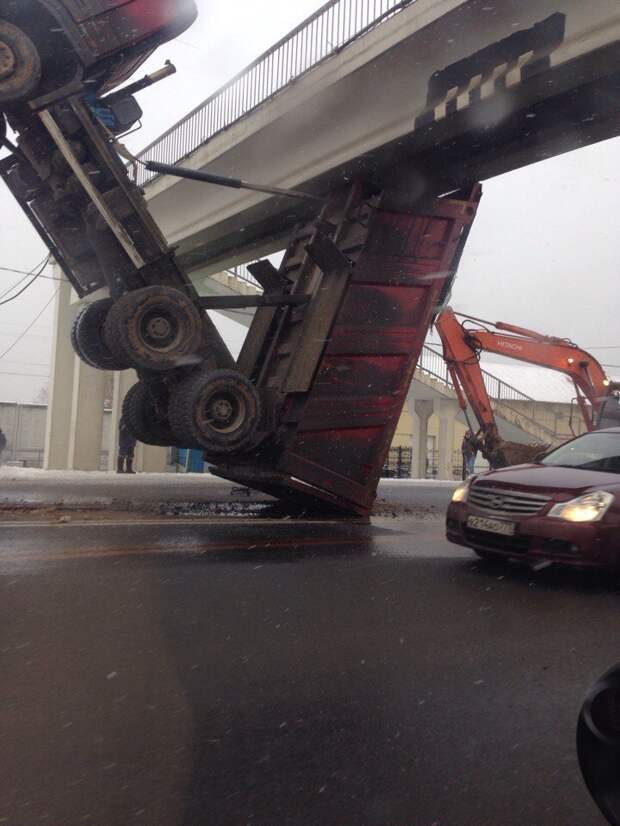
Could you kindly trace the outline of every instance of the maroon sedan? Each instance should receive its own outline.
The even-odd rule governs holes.
[[[503,557],[526,562],[536,567],[555,562],[578,566],[620,567],[620,426],[583,435],[548,453],[539,463],[515,466],[474,476],[455,491],[447,515],[447,538],[452,542],[472,548],[481,557]]]

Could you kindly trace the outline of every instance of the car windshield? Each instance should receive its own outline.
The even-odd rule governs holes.
[[[597,432],[586,434],[556,449],[542,460],[542,464],[550,466],[578,468],[586,470],[601,471],[620,474],[620,432]]]

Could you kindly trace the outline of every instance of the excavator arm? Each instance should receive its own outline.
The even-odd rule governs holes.
[[[505,444],[500,439],[490,399],[485,386],[479,360],[482,350],[564,373],[572,380],[580,410],[588,430],[594,430],[599,424],[604,410],[613,392],[619,389],[617,385],[609,381],[600,363],[590,354],[569,340],[544,335],[522,327],[501,322],[492,323],[473,317],[460,315],[448,307],[436,318],[435,325],[442,341],[444,357],[454,384],[460,406],[466,412],[468,402],[477,420],[483,437],[483,451],[488,459],[497,466],[505,457]]]
[[[492,453],[500,439],[490,399],[487,392],[479,362],[479,354],[469,346],[462,327],[453,311],[448,308],[438,315],[435,321],[435,326],[442,340],[444,358],[454,386],[460,406],[467,418],[468,402],[479,425],[479,430],[483,437],[483,451],[486,457]]]
[[[483,350],[554,370],[565,374],[571,379],[575,387],[577,401],[588,430],[594,430],[603,404],[607,398],[611,384],[599,362],[590,354],[569,340],[543,335],[518,326],[497,322],[493,331],[483,327],[463,328],[465,339],[471,349],[478,353]],[[465,324],[470,320],[465,318]]]

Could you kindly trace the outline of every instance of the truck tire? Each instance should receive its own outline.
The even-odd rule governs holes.
[[[219,455],[238,452],[251,447],[260,420],[261,406],[257,391],[248,379],[239,372],[231,370],[215,370],[210,372],[198,371],[190,375],[179,384],[172,393],[169,409],[169,421],[177,439],[183,442],[197,443],[209,454]]]
[[[9,104],[26,100],[32,96],[40,83],[42,70],[41,59],[35,44],[23,30],[5,20],[0,20],[0,104]]]
[[[122,416],[127,428],[136,439],[144,444],[167,447],[172,446],[179,446],[171,429],[167,423],[161,420],[151,390],[146,382],[140,381],[130,388],[125,397],[122,408]]]
[[[105,322],[104,335],[107,345],[117,358],[126,360],[137,369],[160,372],[198,363],[203,359],[198,354],[202,344],[202,321],[200,313],[188,296],[176,289],[163,286],[149,286],[126,294],[113,305]]]
[[[128,369],[130,365],[127,359],[121,359],[110,351],[104,340],[104,325],[109,311],[113,304],[113,299],[102,299],[85,305],[78,314],[73,324],[71,332],[71,342],[76,353],[84,362],[99,370],[115,371]]]

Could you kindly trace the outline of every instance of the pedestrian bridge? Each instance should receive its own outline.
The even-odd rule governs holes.
[[[172,163],[274,186],[299,188],[319,194],[358,175],[381,186],[394,184],[414,194],[428,189],[444,191],[465,181],[481,180],[620,133],[617,103],[620,86],[620,5],[614,0],[420,0],[331,0],[141,153],[141,159]],[[315,208],[311,204],[154,175],[137,166],[137,180],[144,185],[152,211],[171,242],[178,244],[187,269],[206,275],[282,247],[291,226]]]

